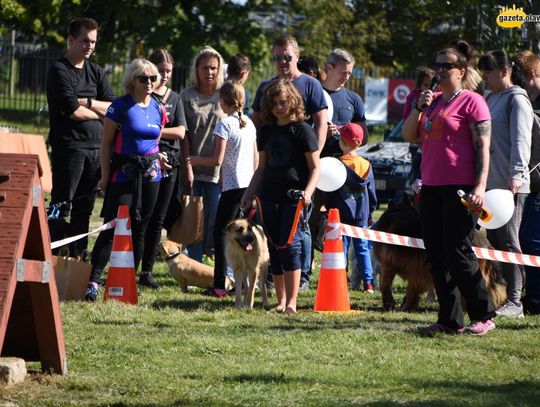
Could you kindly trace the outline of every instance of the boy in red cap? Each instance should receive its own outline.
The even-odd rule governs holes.
[[[325,204],[328,209],[335,208],[339,209],[341,221],[345,224],[362,227],[367,227],[371,222],[372,213],[377,208],[377,201],[373,173],[369,161],[357,155],[356,151],[362,143],[364,134],[363,128],[355,123],[350,123],[338,128],[340,134],[339,145],[344,154],[339,159],[344,163],[347,169],[347,180],[339,190],[325,193]],[[352,239],[353,245],[357,262],[357,271],[351,271],[351,286],[354,290],[359,288],[361,278],[364,284],[364,291],[373,293],[373,272],[370,255],[369,244],[367,240],[343,236],[344,250],[347,263],[347,252]]]

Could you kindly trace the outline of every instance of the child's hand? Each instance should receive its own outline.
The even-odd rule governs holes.
[[[311,193],[306,193],[306,191],[304,191],[303,200],[304,201],[304,205],[307,206],[311,204],[312,202],[312,197]]]

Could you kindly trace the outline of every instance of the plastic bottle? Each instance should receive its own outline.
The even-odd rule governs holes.
[[[458,190],[457,193],[461,199],[461,203],[473,214],[483,221],[488,222],[493,216],[492,212],[483,206],[481,209],[471,208],[467,200],[468,196],[463,190]]]

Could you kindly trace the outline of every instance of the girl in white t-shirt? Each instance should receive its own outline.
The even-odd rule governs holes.
[[[225,227],[230,221],[234,219],[240,207],[240,200],[251,179],[257,165],[258,155],[256,144],[256,130],[251,120],[243,112],[245,97],[244,89],[241,83],[237,81],[227,81],[220,89],[220,103],[222,110],[228,115],[218,122],[213,132],[215,139],[215,148],[213,157],[206,157],[190,156],[188,159],[193,166],[221,166],[221,176],[222,192],[219,201],[214,229],[215,260],[214,279],[214,286],[210,293],[215,296],[222,297],[226,295],[225,280],[227,266],[224,253]]]

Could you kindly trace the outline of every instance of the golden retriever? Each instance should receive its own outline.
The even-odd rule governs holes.
[[[194,260],[183,254],[181,245],[171,241],[163,241],[160,245],[160,251],[168,265],[170,275],[179,283],[182,292],[188,292],[188,286],[194,286],[207,289],[213,287],[214,273],[213,267],[206,265]],[[230,279],[226,276],[226,290],[232,289],[233,285]]]
[[[266,287],[266,280],[268,271],[269,259],[269,255],[266,237],[261,226],[255,224],[245,219],[238,219],[229,223],[226,228],[225,253],[228,264],[232,267],[235,281],[235,307],[239,308],[244,307],[249,308],[253,308],[254,300],[255,284],[258,277],[261,294],[264,309],[269,309],[269,304]],[[243,289],[244,295],[242,300],[242,291]]]

